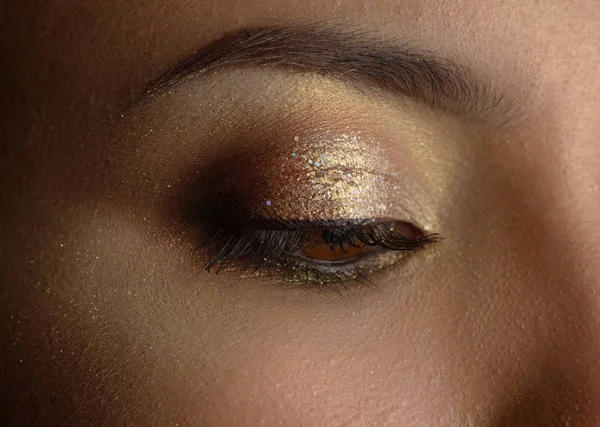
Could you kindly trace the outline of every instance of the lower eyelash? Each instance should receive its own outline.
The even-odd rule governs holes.
[[[397,262],[408,251],[413,252],[441,239],[438,234],[424,235],[416,232],[409,236],[401,234],[395,227],[398,223],[391,221],[360,221],[358,225],[347,225],[333,227],[329,221],[324,226],[320,223],[299,223],[290,222],[282,223],[278,221],[274,226],[284,226],[288,229],[259,229],[231,230],[221,229],[212,241],[216,254],[204,268],[209,271],[216,267],[217,273],[233,262],[245,264],[243,271],[264,272],[271,276],[276,273],[288,281],[307,285],[316,285],[339,290],[339,286],[345,287],[346,282],[369,283],[368,274]],[[325,239],[333,251],[333,246],[344,248],[344,245],[354,246],[358,244],[381,248],[357,260],[339,265],[326,264],[299,258],[292,255],[298,249],[315,242],[320,238]],[[396,252],[391,254],[387,251]]]
[[[297,259],[283,259],[276,261],[266,262],[264,265],[271,275],[274,273],[281,273],[279,276],[287,282],[308,286],[315,286],[321,288],[328,288],[339,292],[340,288],[347,288],[347,284],[353,283],[362,284],[369,286],[373,285],[370,275],[396,263],[408,254],[405,250],[404,252],[371,254],[364,259],[354,263],[350,263],[339,266],[333,266],[303,262]]]

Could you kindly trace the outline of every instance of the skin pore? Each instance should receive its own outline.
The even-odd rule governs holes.
[[[542,425],[598,426],[600,422],[600,142],[600,8],[595,0],[559,1],[322,1],[150,0],[142,2],[7,1],[0,9],[1,202],[2,400],[4,425],[277,426],[511,426]],[[274,212],[324,220],[341,198],[294,204],[318,185],[331,185],[303,175],[312,172],[316,152],[320,161],[329,153],[336,169],[364,175],[378,210],[362,200],[344,209],[411,222],[429,233],[440,233],[444,240],[385,268],[368,270],[368,284],[346,283],[336,290],[248,270],[237,264],[215,275],[202,269],[210,259],[203,247],[213,239],[211,223],[188,215],[231,175],[232,183],[225,192],[247,212]],[[399,89],[350,67],[339,70],[329,56],[327,73],[317,67],[324,62],[297,50],[312,43],[337,59],[358,46],[409,53],[457,65],[458,74],[479,87],[478,108],[464,108],[465,96],[451,90],[432,101],[431,79],[420,97],[411,78]],[[259,53],[245,63],[221,45],[222,62],[209,71],[196,70],[172,85],[160,85],[184,61],[231,34],[259,28],[298,28],[364,37],[347,44],[293,35],[278,45],[271,35],[267,40],[280,56]],[[339,140],[359,142],[349,161],[347,150],[325,151]],[[419,85],[423,64],[410,56]],[[358,184],[353,177],[336,195]],[[262,190],[273,182],[279,192]]]

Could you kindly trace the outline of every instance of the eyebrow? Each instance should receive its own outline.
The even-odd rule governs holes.
[[[311,25],[275,26],[243,29],[226,34],[200,49],[168,70],[150,83],[144,94],[152,94],[203,74],[210,74],[226,69],[247,67],[284,69],[317,74],[349,83],[357,86],[383,90],[398,95],[407,96],[436,108],[472,116],[486,116],[499,110],[504,115],[508,114],[514,103],[506,98],[506,91],[499,92],[489,81],[467,65],[417,47],[408,41],[386,39],[369,32],[330,25],[313,24]]]

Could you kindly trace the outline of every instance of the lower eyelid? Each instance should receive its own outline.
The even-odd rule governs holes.
[[[354,283],[359,284],[364,283],[373,284],[373,276],[378,273],[412,255],[405,252],[390,253],[378,248],[375,252],[356,261],[342,264],[329,264],[310,262],[295,258],[283,258],[267,262],[265,271],[271,278],[275,273],[283,282],[305,286],[312,286],[318,288],[345,287]]]

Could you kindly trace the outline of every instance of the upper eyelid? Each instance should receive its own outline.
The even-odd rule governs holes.
[[[323,229],[335,228],[336,229],[346,228],[369,225],[384,222],[391,222],[391,219],[377,218],[351,219],[347,219],[299,220],[290,220],[274,218],[257,218],[252,219],[253,229],[261,230],[261,223],[265,226],[270,227],[271,230],[300,230]]]
[[[383,40],[369,33],[334,26],[304,25],[284,27],[265,27],[241,30],[227,34],[194,53],[152,81],[142,95],[148,95],[172,86],[190,77],[233,67],[278,67],[322,74],[363,87],[372,87],[414,98],[440,109],[453,111],[470,116],[487,116],[499,111],[506,122],[509,118],[516,103],[506,96],[506,90],[497,91],[491,83],[464,65],[452,60],[412,46],[407,42]]]

